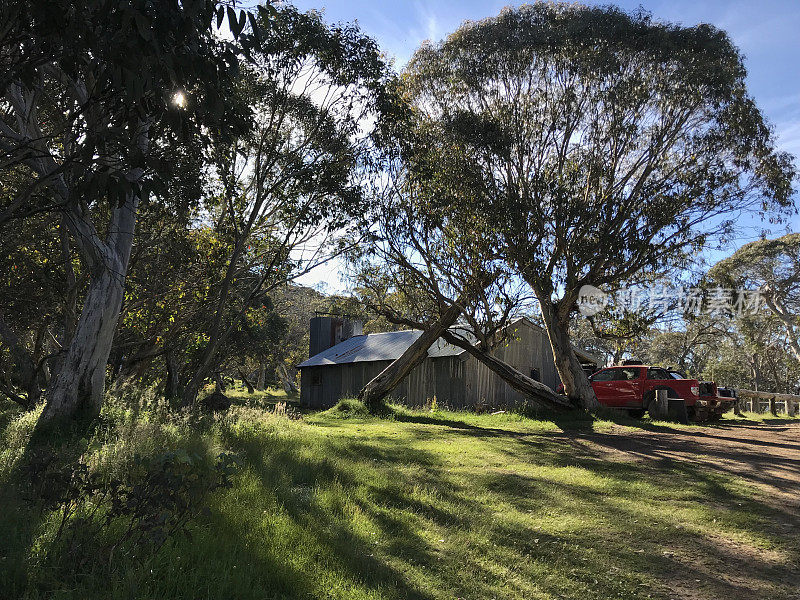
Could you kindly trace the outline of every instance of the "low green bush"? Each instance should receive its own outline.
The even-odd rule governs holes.
[[[370,416],[370,412],[367,406],[361,401],[357,399],[347,398],[349,399],[342,399],[335,405],[326,411],[325,412],[326,415],[342,418],[361,418]]]

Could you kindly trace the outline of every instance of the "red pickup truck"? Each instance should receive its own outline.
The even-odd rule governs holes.
[[[705,382],[701,384],[698,380],[686,378],[681,373],[656,366],[639,364],[608,367],[600,370],[590,376],[589,380],[601,405],[627,410],[634,416],[641,417],[655,398],[657,390],[666,390],[669,398],[682,398],[685,402],[689,419],[704,420],[719,418],[721,414],[732,407],[733,398],[717,397],[717,386],[712,382]]]

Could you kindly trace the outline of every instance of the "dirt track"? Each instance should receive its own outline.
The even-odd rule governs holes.
[[[617,427],[609,433],[566,435],[570,442],[587,446],[595,455],[619,461],[634,461],[667,471],[677,462],[697,464],[704,470],[736,476],[760,489],[759,502],[767,508],[768,520],[762,520],[765,533],[783,540],[785,544],[782,552],[767,548],[757,548],[720,537],[706,540],[703,552],[696,547],[665,548],[665,555],[675,555],[685,567],[670,572],[663,586],[668,597],[683,600],[755,600],[779,598],[800,600],[800,422],[773,420],[767,423],[743,421],[677,430],[657,427],[639,430]]]
[[[627,460],[656,461],[680,460],[700,464],[712,470],[738,476],[766,491],[765,500],[779,502],[784,509],[791,507],[800,518],[800,422],[775,420],[768,424],[749,421],[694,428],[683,430],[641,430],[632,432],[628,429],[610,434],[590,434],[585,438],[604,451],[619,456],[624,455]]]

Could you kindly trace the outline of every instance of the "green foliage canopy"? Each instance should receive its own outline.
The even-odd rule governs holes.
[[[645,268],[661,269],[686,257],[687,250],[700,248],[712,235],[729,231],[733,224],[723,217],[742,209],[772,210],[774,219],[793,210],[792,181],[796,172],[789,156],[775,149],[773,134],[747,92],[742,58],[725,33],[709,25],[686,27],[654,21],[646,12],[627,13],[612,7],[593,8],[574,4],[537,3],[503,11],[498,17],[467,23],[438,45],[426,44],[411,59],[405,79],[417,126],[406,150],[420,178],[443,206],[482,213],[510,261],[542,297],[561,291],[570,305],[582,284],[611,285]]]

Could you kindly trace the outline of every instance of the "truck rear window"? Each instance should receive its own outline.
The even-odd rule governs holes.
[[[647,379],[654,380],[668,380],[672,379],[672,378],[667,370],[659,368],[648,368]]]

